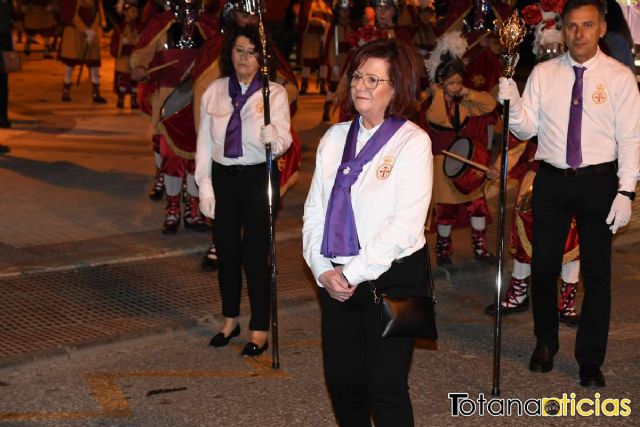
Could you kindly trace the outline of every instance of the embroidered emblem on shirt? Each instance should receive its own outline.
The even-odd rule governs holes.
[[[388,178],[391,172],[392,168],[392,166],[388,164],[384,164],[380,166],[379,167],[377,171],[377,178],[381,180]]]
[[[606,92],[603,90],[596,90],[592,95],[592,100],[593,100],[595,104],[603,104],[606,100]]]
[[[385,156],[383,157],[383,161],[385,164],[389,164],[392,165],[395,161],[395,157],[391,156]]]
[[[264,112],[264,104],[263,102],[259,102],[257,103],[256,104],[256,112],[260,114]]]

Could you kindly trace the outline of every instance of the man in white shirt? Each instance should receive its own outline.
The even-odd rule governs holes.
[[[580,385],[588,387],[602,387],[606,384],[600,368],[604,361],[608,335],[611,299],[610,292],[612,234],[629,222],[640,161],[640,99],[634,75],[624,66],[598,50],[598,41],[606,32],[605,14],[602,3],[596,0],[568,0],[563,11],[563,32],[568,53],[537,65],[529,77],[522,99],[513,80],[501,78],[498,97],[510,100],[510,130],[523,140],[538,134],[538,146],[535,158],[541,161],[533,192],[533,224],[532,288],[534,321],[537,343],[528,368],[535,372],[549,372],[553,366],[553,358],[558,349],[558,319],[555,307],[557,298],[556,282],[561,267],[563,246],[574,212],[579,232],[585,293],[576,340],[575,356],[580,366]]]

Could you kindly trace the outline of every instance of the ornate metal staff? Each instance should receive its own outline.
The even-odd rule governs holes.
[[[498,231],[497,263],[495,305],[494,332],[493,377],[492,396],[500,396],[500,388],[499,384],[500,374],[501,319],[501,299],[502,280],[504,265],[503,261],[504,245],[504,235],[506,211],[506,190],[508,165],[509,115],[510,104],[508,98],[503,104],[502,158],[500,176],[499,216]],[[503,59],[503,76],[509,78],[513,76],[520,55],[516,52],[526,33],[526,25],[516,9],[509,18],[497,31]]]
[[[268,186],[267,190],[268,196],[269,224],[270,266],[271,302],[272,356],[272,367],[277,370],[280,366],[279,356],[277,304],[277,286],[276,253],[274,222],[272,170],[273,156],[271,143],[266,144],[266,159],[268,179]],[[261,44],[263,63],[261,70],[263,89],[262,87],[264,110],[264,125],[270,124],[270,112],[269,97],[270,93],[269,84],[269,68],[268,64],[269,58],[267,48],[266,32],[264,26],[264,20],[265,6],[263,1],[257,0],[257,10],[259,21],[259,32]]]

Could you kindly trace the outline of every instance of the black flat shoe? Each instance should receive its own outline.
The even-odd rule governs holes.
[[[580,365],[579,377],[580,375],[580,385],[584,387],[605,387],[606,384],[604,376],[600,369],[597,365],[590,364]]]
[[[266,341],[264,345],[262,347],[258,347],[258,345],[252,342],[248,342],[245,346],[241,354],[242,356],[249,357],[253,357],[261,355],[265,351],[268,349],[268,341]]]
[[[542,344],[538,343],[531,357],[529,366],[529,370],[533,372],[545,373],[551,371],[553,368],[553,358],[556,352],[553,351],[548,347]]]
[[[229,336],[225,336],[223,332],[216,334],[210,341],[209,345],[215,347],[221,347],[225,346],[229,343],[231,339],[240,335],[240,327],[238,323],[234,329]]]

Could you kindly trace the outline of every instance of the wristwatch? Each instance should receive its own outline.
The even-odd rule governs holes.
[[[625,191],[618,191],[618,193],[623,195],[627,197],[632,201],[634,201],[636,196],[636,194],[635,192]]]

